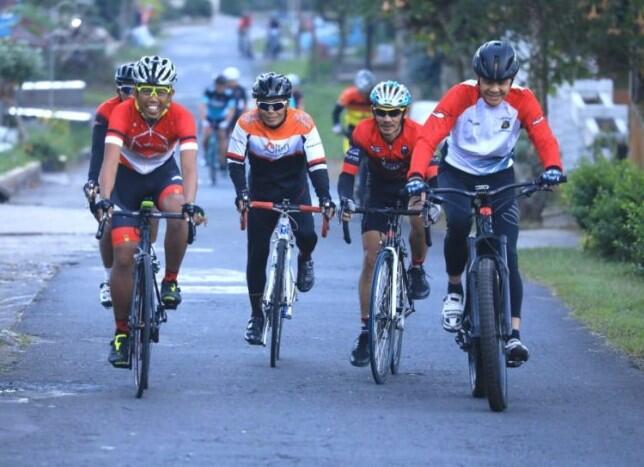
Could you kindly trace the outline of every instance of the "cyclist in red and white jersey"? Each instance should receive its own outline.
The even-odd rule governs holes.
[[[204,211],[194,203],[197,189],[196,155],[197,151],[195,119],[186,108],[172,101],[176,79],[175,67],[169,59],[156,56],[144,56],[135,64],[133,76],[136,83],[134,97],[118,105],[111,114],[105,141],[105,155],[99,179],[102,199],[97,203],[98,213],[111,212],[113,206],[132,211],[138,210],[143,199],[151,198],[159,210],[166,212],[181,212],[198,223],[203,221]],[[114,247],[114,264],[111,276],[112,295],[116,325],[116,330],[109,358],[110,363],[117,367],[128,366],[128,309],[132,288],[133,257],[138,244],[139,236],[136,219],[116,215],[112,221],[112,243]],[[176,308],[181,299],[177,278],[186,247],[188,231],[186,221],[168,219],[165,237],[166,267],[161,289],[161,299],[167,308]],[[180,152],[181,171],[173,157],[176,149]]]
[[[395,81],[384,81],[377,84],[370,93],[372,117],[362,121],[355,127],[350,149],[346,153],[342,170],[338,180],[338,191],[344,207],[343,220],[350,220],[355,178],[363,166],[367,172],[365,199],[367,208],[379,208],[394,207],[406,183],[411,156],[422,127],[405,115],[412,98],[406,86]],[[366,213],[362,220],[362,241],[364,256],[359,282],[360,317],[362,322],[362,328],[352,351],[350,361],[353,366],[365,366],[369,363],[368,327],[371,287],[374,267],[381,240],[387,225],[387,218],[384,214]],[[424,225],[421,217],[411,217],[410,239],[412,265],[409,271],[411,279],[411,298],[424,299],[429,295],[430,289],[423,266],[427,250]],[[415,207],[420,198],[409,199],[410,207]],[[431,173],[428,165],[426,172],[435,174],[435,167]]]
[[[544,169],[540,179],[547,184],[558,184],[563,176],[558,144],[548,124],[538,101],[529,89],[513,85],[513,80],[520,67],[514,49],[505,41],[489,41],[480,46],[473,58],[473,67],[478,79],[460,83],[450,89],[441,100],[424,125],[422,133],[413,153],[408,186],[410,192],[420,188],[424,171],[437,146],[447,136],[447,140],[442,149],[443,156],[439,167],[438,186],[456,188],[473,191],[476,185],[489,185],[492,189],[515,182],[513,157],[520,130],[524,128],[535,147]],[[470,231],[471,221],[469,200],[460,195],[447,195],[448,202],[444,204],[447,221],[447,234],[444,245],[444,253],[449,281],[442,312],[442,327],[449,332],[456,332],[461,329],[464,304],[461,278],[467,259],[466,239]],[[507,193],[495,200],[494,228],[496,233],[507,235],[507,256],[510,275],[510,287],[513,334],[505,345],[509,361],[520,364],[528,360],[529,352],[520,339],[521,306],[523,293],[516,248],[519,228],[519,209],[516,200],[509,202]]]
[[[87,181],[82,189],[90,202],[90,208],[95,216],[97,214],[94,201],[99,191],[98,181],[99,173],[103,160],[105,141],[109,118],[114,108],[132,95],[134,89],[133,72],[133,63],[128,63],[118,66],[115,72],[116,95],[100,104],[96,109],[92,131],[91,155]],[[106,308],[110,308],[112,304],[110,286],[110,278],[113,261],[110,226],[106,225],[103,236],[99,242],[99,247],[105,276],[99,287],[99,301]]]

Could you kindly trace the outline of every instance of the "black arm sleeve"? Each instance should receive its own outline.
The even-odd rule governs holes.
[[[338,194],[341,200],[345,198],[349,199],[353,199],[355,176],[350,174],[346,172],[342,172],[339,176],[338,181]]]
[[[332,113],[332,123],[335,125],[340,123],[340,116],[344,108],[342,105],[336,103],[336,105]]]
[[[247,190],[247,184],[245,172],[245,164],[233,163],[228,163],[228,170],[232,181],[235,187],[236,193],[239,196],[242,192]]]
[[[319,169],[309,173],[309,175],[317,196],[320,200],[327,199],[331,199],[329,185],[329,178],[327,170]]]
[[[98,181],[99,174],[102,164],[104,156],[105,140],[106,134],[108,127],[108,122],[103,116],[97,116],[92,131],[91,155],[88,176],[88,180]]]

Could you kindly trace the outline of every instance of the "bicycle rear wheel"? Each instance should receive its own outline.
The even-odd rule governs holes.
[[[134,279],[133,296],[131,304],[130,319],[130,344],[131,360],[133,365],[137,398],[142,397],[143,391],[147,389],[150,358],[150,336],[152,305],[153,301],[151,297],[152,290],[153,285],[148,281],[152,281],[151,269],[151,265],[148,257],[144,257],[142,261],[136,266]]]
[[[403,261],[399,259],[397,279],[397,295],[396,300],[397,308],[393,325],[392,344],[392,355],[390,369],[392,374],[397,374],[399,370],[404,332],[404,322],[407,310],[411,308],[412,304],[408,298],[406,272]]]
[[[388,375],[392,361],[393,343],[393,338],[395,322],[392,318],[392,287],[393,279],[392,275],[393,255],[389,250],[381,250],[376,260],[372,285],[369,322],[369,339],[370,361],[373,378],[379,384],[384,384]]]
[[[273,283],[273,289],[271,295],[271,306],[269,311],[270,315],[271,329],[271,347],[270,366],[275,368],[280,356],[280,350],[282,326],[283,322],[282,313],[282,302],[284,295],[283,291],[284,285],[284,276],[286,256],[286,240],[280,240],[277,244],[277,261],[275,271],[275,275]]]
[[[477,289],[478,309],[480,325],[480,343],[479,347],[485,385],[485,390],[491,410],[496,411],[503,411],[507,406],[507,373],[504,341],[502,333],[502,322],[500,282],[494,260],[490,258],[482,258],[477,267]]]
[[[208,141],[208,147],[206,153],[206,161],[208,168],[211,185],[216,185],[217,175],[218,144],[217,137],[215,133],[216,130],[213,129]]]

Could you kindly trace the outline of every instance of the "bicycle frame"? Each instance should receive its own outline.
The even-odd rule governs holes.
[[[273,305],[271,296],[271,292],[275,283],[278,257],[277,252],[277,245],[280,240],[284,240],[286,244],[285,266],[282,271],[284,275],[282,279],[283,288],[280,294],[280,306],[285,307],[285,317],[290,317],[292,314],[292,306],[295,301],[297,296],[291,261],[292,250],[295,244],[295,240],[290,223],[288,212],[282,211],[271,238],[270,261],[269,271],[262,301],[263,306],[268,307]]]

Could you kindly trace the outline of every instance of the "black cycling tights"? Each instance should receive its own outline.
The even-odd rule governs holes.
[[[508,191],[493,199],[494,217],[494,232],[499,235],[503,234],[507,236],[507,255],[510,278],[511,317],[521,317],[521,311],[523,290],[522,281],[518,267],[517,244],[519,228],[519,210],[517,200],[512,198],[513,193]],[[467,244],[466,239],[470,231],[472,223],[470,199],[456,194],[443,195],[448,201],[443,204],[447,220],[447,233],[444,245],[444,252],[447,274],[455,276],[463,273],[467,260]],[[512,167],[494,174],[478,176],[469,174],[453,167],[443,161],[439,169],[438,184],[440,188],[449,187],[472,191],[476,185],[488,185],[493,189],[515,182],[514,170]]]
[[[254,316],[262,312],[260,306],[261,301],[258,297],[262,295],[266,281],[266,268],[270,247],[271,236],[279,217],[278,213],[271,211],[256,209],[250,209],[248,216],[247,243],[247,267],[246,272],[248,289]],[[314,229],[313,217],[311,213],[292,213],[291,225],[300,253],[305,259],[309,259],[317,243],[317,236]]]

